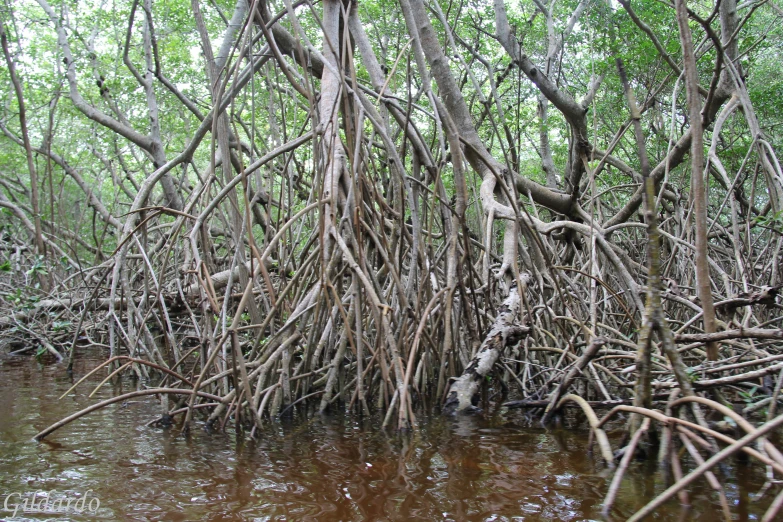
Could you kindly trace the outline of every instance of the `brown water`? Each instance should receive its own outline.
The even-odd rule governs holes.
[[[340,415],[271,424],[257,442],[238,441],[230,434],[192,430],[191,436],[181,436],[178,431],[143,427],[157,416],[160,406],[151,398],[107,407],[55,432],[42,444],[31,438],[48,425],[99,400],[134,388],[130,381],[103,388],[92,400],[86,396],[102,377],[97,377],[61,402],[56,399],[73,384],[62,366],[40,363],[28,357],[0,357],[0,518],[12,516],[2,505],[11,492],[29,497],[37,491],[57,490],[53,497],[77,498],[89,490],[88,497],[101,501],[97,512],[58,518],[51,514],[22,514],[12,520],[141,520],[193,521],[202,520],[335,520],[597,520],[611,476],[586,453],[586,431],[547,431],[527,427],[520,416],[487,421],[475,417],[458,421],[437,417],[422,420],[420,432],[406,435],[380,431],[377,423]],[[764,481],[760,473],[733,464],[720,471],[737,520],[756,520],[769,500],[757,504],[748,501]],[[662,476],[645,464],[635,464],[623,483],[613,518],[622,520],[666,487]],[[691,495],[695,508],[685,512],[674,500],[655,520],[720,520],[716,495],[701,485]],[[77,360],[75,375],[78,379],[102,359],[100,353],[94,352]]]

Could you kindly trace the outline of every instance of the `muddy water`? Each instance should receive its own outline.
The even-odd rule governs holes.
[[[56,399],[73,383],[61,366],[40,363],[29,357],[0,357],[0,519],[11,519],[2,503],[13,493],[8,508],[39,491],[55,491],[52,497],[100,499],[97,511],[63,516],[17,512],[17,520],[165,520],[169,521],[268,520],[596,520],[611,477],[587,455],[585,431],[548,431],[526,427],[521,418],[449,420],[440,418],[424,419],[419,433],[405,436],[380,431],[375,421],[360,422],[347,416],[331,416],[271,425],[257,442],[239,442],[230,434],[195,430],[185,438],[178,431],[144,427],[160,410],[152,397],[105,408],[53,433],[46,442],[34,443],[32,436],[52,423],[99,400],[134,389],[130,381],[102,389],[93,399],[87,397],[92,387],[84,386],[62,401]],[[737,520],[758,520],[761,507],[749,501],[764,481],[758,473],[733,464],[720,471]],[[623,482],[614,518],[625,519],[666,485],[655,469],[637,463]],[[691,496],[694,508],[686,511],[673,501],[655,520],[719,520],[717,496],[701,485]],[[100,361],[103,354],[92,352],[78,360],[74,374],[79,378]]]

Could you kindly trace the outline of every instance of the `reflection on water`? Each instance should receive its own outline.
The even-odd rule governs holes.
[[[411,435],[380,431],[377,422],[338,415],[291,421],[285,424],[272,423],[257,442],[238,441],[229,433],[208,433],[196,428],[187,438],[177,431],[143,427],[160,412],[160,405],[150,397],[102,409],[50,435],[49,440],[38,444],[31,439],[35,433],[65,416],[134,385],[128,381],[123,388],[107,386],[93,398],[87,397],[93,387],[84,384],[62,402],[56,399],[73,383],[61,366],[40,364],[32,358],[0,358],[0,517],[8,517],[1,503],[10,492],[32,493],[41,490],[76,497],[88,490],[101,501],[97,515],[72,515],[68,520],[254,520],[597,520],[610,476],[586,454],[587,432],[549,431],[528,428],[510,418],[489,422],[475,417],[456,421],[437,417],[421,420],[421,431]],[[648,464],[637,464],[624,480],[614,513],[617,519],[625,518],[665,487],[663,478]],[[728,496],[741,520],[757,520],[762,507],[748,501],[764,480],[757,472],[732,465],[721,470]],[[690,496],[695,508],[685,513],[674,500],[655,520],[719,520],[717,496],[701,484]],[[77,360],[75,378],[82,376],[101,360],[102,354],[94,352]],[[55,516],[27,514],[29,520],[55,520]],[[90,382],[94,387],[104,376],[96,376]]]

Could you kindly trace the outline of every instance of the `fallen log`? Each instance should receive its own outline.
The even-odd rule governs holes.
[[[503,406],[509,409],[530,408],[546,408],[550,404],[550,400],[516,400],[503,403]],[[617,399],[615,400],[593,401],[586,401],[587,404],[594,408],[603,407],[613,407],[619,405],[631,405],[634,401],[631,399]],[[579,408],[579,406],[575,404],[570,404],[566,403],[563,407]],[[660,402],[664,399],[657,399],[656,402]]]
[[[757,304],[766,305],[774,305],[777,297],[783,285],[776,286],[766,286],[757,291],[750,294],[741,293],[739,296],[716,303],[715,306],[716,311],[724,315],[731,315],[739,308],[747,306],[752,306]]]
[[[212,287],[216,290],[224,288],[230,279],[237,282],[239,279],[239,266],[235,266],[234,268],[211,274],[211,281]],[[200,282],[197,281],[184,288],[184,293],[189,296],[198,294],[200,286]],[[267,270],[272,269],[277,262],[269,257],[264,260],[264,265]],[[245,266],[248,271],[257,263],[254,259],[251,267],[251,261],[246,261]]]
[[[518,324],[518,315],[520,303],[519,292],[515,284],[511,286],[509,295],[499,309],[498,314],[490,330],[478,351],[466,368],[462,375],[451,383],[446,401],[443,408],[443,414],[452,415],[477,411],[480,387],[485,378],[490,372],[505,349],[516,344],[530,332],[530,328]]]
[[[6,317],[0,318],[0,329],[15,327],[19,323],[28,323],[34,319],[40,314],[68,310],[74,313],[81,312],[86,305],[91,311],[109,310],[113,304],[114,310],[124,310],[129,302],[126,298],[99,298],[95,299],[83,298],[57,298],[55,299],[45,299],[37,302],[27,309],[11,313]],[[170,310],[177,310],[182,304],[181,296],[164,294],[163,298]],[[141,299],[137,298],[133,300],[135,306],[139,307],[143,304]],[[156,303],[150,295],[146,302],[152,306]]]
[[[90,306],[92,310],[108,310],[112,300],[109,298],[101,298],[90,301],[89,299],[60,298],[56,299],[47,299],[36,302],[33,306],[28,309],[15,312],[4,318],[0,318],[0,329],[7,328],[15,326],[17,322],[28,322],[38,314],[51,311],[72,310],[79,310],[89,302]],[[125,299],[115,298],[114,303],[114,309],[123,309],[125,306]],[[139,305],[138,299],[136,304]]]
[[[783,362],[756,370],[744,373],[713,379],[701,379],[692,382],[693,387],[698,390],[719,386],[734,385],[746,382],[750,382],[783,369]],[[678,383],[674,381],[654,381],[650,384],[655,390],[669,389],[678,387]],[[635,382],[621,384],[620,386],[627,388],[635,386]]]
[[[674,337],[676,343],[706,342],[721,341],[732,339],[747,338],[774,340],[783,340],[783,329],[744,328],[721,331],[720,332],[691,334],[678,334]]]

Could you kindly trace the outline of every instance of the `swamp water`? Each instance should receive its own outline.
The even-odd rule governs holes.
[[[204,432],[200,423],[185,437],[175,427],[167,430],[143,426],[159,416],[159,403],[149,396],[110,406],[55,431],[43,443],[34,442],[33,435],[57,421],[98,401],[135,389],[132,381],[103,387],[93,398],[86,397],[106,374],[101,371],[61,401],[56,399],[74,383],[62,365],[43,364],[30,357],[0,357],[0,520],[256,521],[283,520],[351,521],[355,520],[554,521],[600,520],[600,507],[612,476],[587,454],[587,431],[533,429],[516,412],[494,420],[433,418],[420,420],[420,432],[407,435],[381,431],[377,420],[364,421],[345,415],[315,416],[307,420],[271,423],[256,442],[237,441],[232,433]],[[764,480],[761,471],[732,464],[720,470],[736,520],[757,520],[770,500],[751,502]],[[613,520],[625,519],[667,485],[653,466],[636,462],[627,473],[613,511]],[[692,509],[683,510],[674,499],[654,520],[721,520],[717,496],[701,481],[691,492]],[[100,500],[96,512],[87,503],[81,514],[21,513],[11,519],[13,506],[41,491],[54,491],[52,498]],[[78,379],[104,359],[99,351],[85,351],[77,359],[73,375]]]

